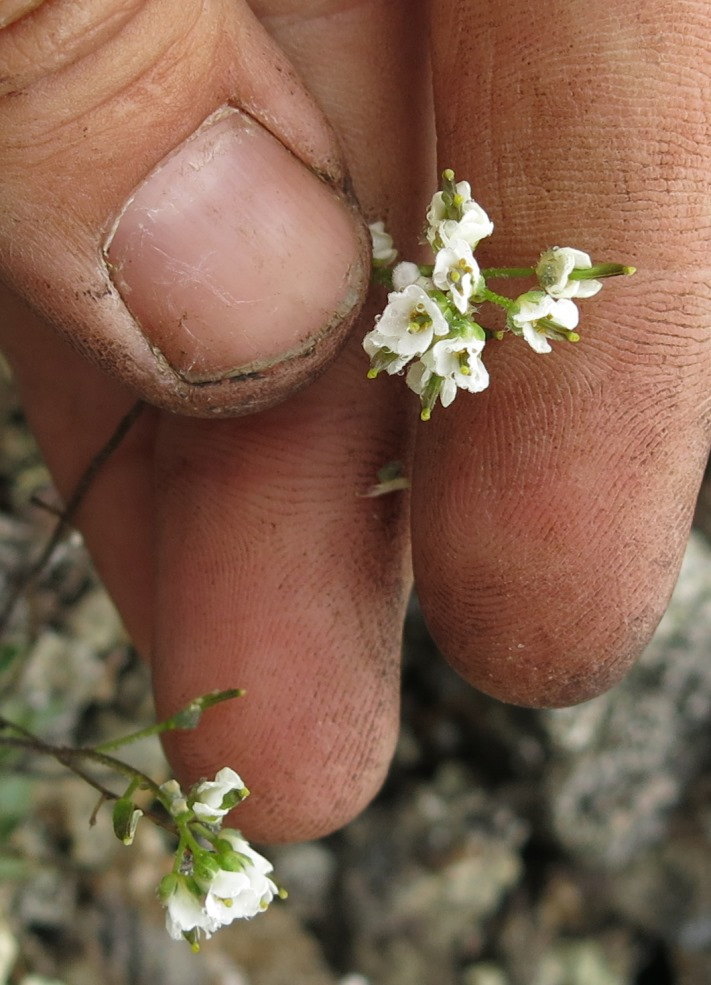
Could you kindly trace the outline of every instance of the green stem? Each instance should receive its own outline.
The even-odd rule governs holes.
[[[175,852],[173,867],[173,872],[180,874],[181,869],[186,852],[189,851],[194,855],[194,853],[191,847],[191,842],[194,843],[194,840],[191,836],[188,826],[184,823],[176,822],[178,834],[178,845]]]
[[[0,716],[0,729],[11,729],[31,742],[39,741],[35,735],[22,726],[7,719],[3,716]],[[0,742],[5,741],[0,737]]]
[[[486,280],[492,279],[517,278],[531,277],[535,275],[535,269],[531,267],[508,267],[504,268],[487,268],[480,270]]]
[[[169,731],[175,727],[171,719],[167,721],[156,723],[152,725],[116,739],[107,741],[91,747],[94,752],[101,754],[116,750],[133,742],[158,735],[165,731]]]
[[[476,300],[479,300],[495,304],[503,308],[507,311],[510,310],[514,303],[513,299],[500,295],[486,287],[483,288],[483,289],[477,292]]]
[[[191,827],[194,833],[204,838],[210,843],[212,843],[216,836],[215,831],[210,829],[210,828],[199,821],[193,821]],[[219,839],[219,832],[217,835]]]
[[[174,871],[178,872],[182,863],[184,854],[188,851],[195,858],[206,850],[197,841],[196,834],[201,835],[211,842],[214,837],[214,833],[194,822],[194,820],[191,822],[177,822],[179,837],[179,842],[175,857]]]
[[[128,787],[120,799],[128,799],[132,798],[133,794],[136,790],[140,788],[140,781],[134,777],[131,781]]]
[[[583,269],[577,268],[572,271],[569,275],[569,280],[578,280],[597,279],[615,276],[630,276],[636,272],[636,268],[616,263],[608,263],[593,265],[592,267]]]
[[[127,778],[131,781],[135,779],[142,789],[150,790],[156,797],[160,797],[160,786],[143,772],[120,760],[90,748],[84,749],[80,748],[76,749],[68,748],[59,750],[69,759],[74,757],[86,759],[103,766]]]
[[[244,696],[245,692],[243,689],[232,688],[224,690],[216,690],[193,700],[169,718],[125,736],[93,746],[94,751],[102,753],[118,749],[133,742],[158,735],[175,729],[190,730],[196,728],[203,712],[217,704]]]

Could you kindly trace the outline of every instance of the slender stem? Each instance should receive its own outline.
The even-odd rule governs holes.
[[[173,728],[174,726],[172,720],[155,723],[137,731],[113,740],[106,741],[91,747],[94,752],[101,754],[117,750],[128,744],[158,735]]]
[[[107,799],[113,800],[118,799],[118,795],[111,791],[72,761],[71,757],[65,757],[62,749],[49,747],[35,739],[0,737],[0,746],[24,750],[37,754],[41,753],[49,755],[99,792]]]
[[[216,833],[203,823],[198,821],[194,821],[191,826],[192,830],[195,834],[205,838],[206,841],[211,842],[215,839]],[[217,839],[221,836],[217,833]]]
[[[616,263],[596,264],[589,268],[577,268],[571,271],[569,275],[569,280],[582,280],[603,278],[615,276],[630,276],[636,272],[636,268]]]
[[[131,780],[137,780],[142,788],[149,790],[156,796],[160,798],[160,786],[148,776],[136,768],[120,760],[91,748],[78,748],[60,747],[59,750],[62,755],[70,759],[75,756],[81,759],[86,759],[103,766]],[[55,748],[48,746],[46,750],[50,755],[55,755]]]
[[[190,825],[186,824],[181,830],[181,835],[184,835],[184,843],[189,849],[194,856],[199,855],[204,850],[197,840],[193,831]]]
[[[98,765],[103,766],[131,781],[136,781],[143,788],[152,791],[154,795],[160,797],[160,787],[148,776],[134,767],[102,752],[91,748],[73,748],[48,744],[26,729],[0,717],[0,727],[13,729],[19,733],[22,738],[15,738],[7,736],[0,736],[0,746],[25,749],[28,751],[49,756],[76,772],[78,771],[75,760],[88,760]],[[95,787],[103,791],[103,786]]]
[[[40,741],[32,732],[20,725],[11,721],[0,715],[0,729],[10,729],[32,742]],[[2,737],[0,737],[0,742],[4,741]]]
[[[51,757],[98,792],[105,800],[114,801],[120,799],[120,795],[106,787],[74,761],[76,755],[92,751],[51,746],[34,737],[26,738],[0,737],[0,746],[22,750],[35,754],[44,754]],[[141,772],[124,764],[125,770],[119,771],[115,768],[118,761],[112,761],[108,756],[104,764],[117,772],[121,772],[135,782],[134,788],[141,787],[150,789],[153,794],[159,793],[159,787]],[[145,811],[145,816],[149,817],[153,823],[174,835],[176,828],[152,811]]]
[[[91,748],[98,752],[106,752],[115,750],[133,742],[158,735],[175,729],[188,730],[196,728],[204,711],[220,703],[242,697],[246,692],[242,689],[233,688],[222,690],[217,690],[196,698],[169,718],[122,737],[97,744]]]
[[[503,308],[507,311],[511,308],[514,303],[513,299],[500,295],[486,287],[478,292],[477,296],[477,300],[480,300],[495,304]]]
[[[121,420],[112,435],[87,466],[67,504],[60,516],[53,532],[37,560],[16,577],[0,609],[0,636],[4,633],[8,622],[20,597],[41,574],[68,528],[72,523],[91,485],[109,458],[119,446],[128,433],[143,409],[144,405],[142,401],[138,401]]]
[[[480,270],[486,280],[492,279],[517,278],[531,277],[535,275],[535,270],[531,267],[510,267],[505,268],[487,268]]]

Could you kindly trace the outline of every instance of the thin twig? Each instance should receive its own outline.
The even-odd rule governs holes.
[[[144,789],[150,790],[157,796],[159,792],[159,785],[143,772],[119,759],[91,747],[72,747],[51,745],[29,730],[0,715],[0,729],[16,731],[21,738],[15,739],[5,736],[0,736],[0,745],[27,749],[51,756],[64,765],[74,770],[74,759],[82,759],[91,761],[131,780],[137,780]]]
[[[107,801],[119,800],[121,796],[108,788],[75,762],[76,758],[88,758],[121,775],[126,773],[142,780],[141,786],[155,795],[158,790],[158,785],[140,771],[111,757],[103,756],[97,757],[92,754],[92,750],[76,748],[52,746],[23,729],[18,729],[24,737],[0,736],[0,747],[21,750],[38,755],[46,755],[52,758],[97,791]],[[175,830],[173,826],[165,821],[153,811],[145,812],[154,823],[173,834]],[[11,723],[6,723],[5,727],[17,728]],[[25,739],[25,735],[33,737]]]
[[[98,474],[129,432],[145,406],[142,401],[137,401],[124,416],[108,440],[91,460],[81,477],[65,508],[61,513],[52,534],[38,558],[24,571],[15,576],[0,610],[0,637],[4,633],[10,618],[19,599],[39,577],[74,519],[87,493]]]

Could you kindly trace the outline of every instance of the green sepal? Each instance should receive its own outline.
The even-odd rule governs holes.
[[[193,877],[198,886],[209,885],[213,880],[223,866],[217,860],[211,852],[206,851],[195,857],[193,872]]]
[[[114,832],[119,840],[126,846],[130,846],[133,842],[138,822],[143,815],[143,811],[137,808],[131,799],[126,796],[117,800],[114,806],[112,817],[113,827]]]
[[[173,896],[176,891],[182,878],[176,872],[171,872],[162,877],[157,888],[157,894],[160,901],[165,905],[169,899]]]

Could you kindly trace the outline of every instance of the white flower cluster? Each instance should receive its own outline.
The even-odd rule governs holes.
[[[200,934],[208,938],[221,927],[239,919],[250,919],[267,908],[275,896],[285,896],[270,877],[273,869],[269,861],[253,849],[236,829],[221,828],[222,819],[250,793],[238,774],[229,767],[218,772],[214,780],[197,783],[186,797],[174,779],[161,786],[161,799],[175,821],[180,840],[174,870],[161,880],[158,892],[166,911],[166,928],[171,937],[177,940],[185,939],[198,951]]]
[[[435,255],[431,267],[405,261],[395,264],[397,253],[381,221],[371,226],[375,264],[381,283],[384,269],[390,267],[388,303],[371,330],[362,344],[372,363],[368,375],[374,379],[380,372],[399,374],[407,367],[406,384],[421,397],[421,419],[428,420],[438,399],[444,407],[452,403],[459,389],[479,393],[489,385],[489,376],[481,357],[487,339],[500,338],[507,332],[520,336],[539,354],[552,351],[548,340],[577,341],[578,309],[573,299],[591,297],[603,286],[595,277],[634,272],[632,268],[611,264],[594,268],[587,253],[568,247],[555,247],[544,252],[535,268],[502,268],[483,272],[473,254],[478,243],[493,232],[493,223],[472,197],[468,181],[455,182],[452,170],[444,171],[441,189],[434,195],[427,213],[426,239]],[[486,278],[521,276],[537,277],[539,287],[511,299],[489,290]],[[476,321],[479,306],[485,302],[500,306],[505,312],[505,329],[496,331],[487,330]]]

